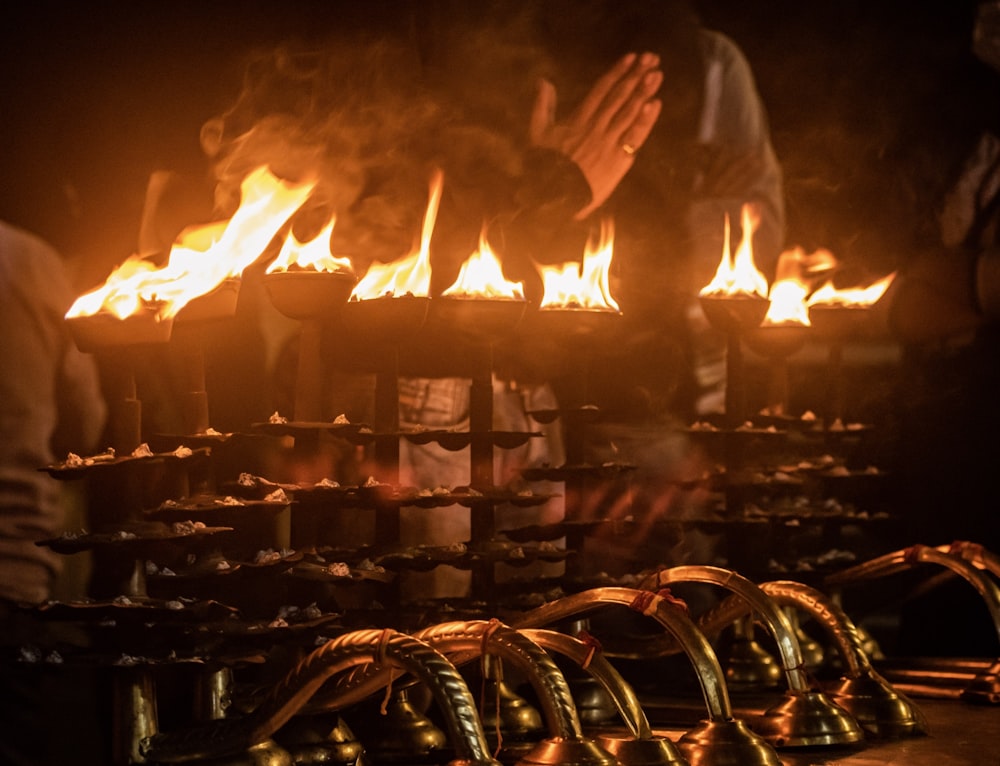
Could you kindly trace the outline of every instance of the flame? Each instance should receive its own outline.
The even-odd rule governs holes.
[[[802,248],[796,247],[781,253],[776,264],[776,276],[769,293],[769,308],[761,325],[787,325],[791,324],[810,325],[806,300],[810,290],[809,275],[817,270],[822,273],[834,267],[837,261],[829,251],[820,251],[816,254],[806,255]]]
[[[265,273],[269,274],[282,271],[287,271],[294,267],[319,272],[336,273],[353,272],[353,266],[349,258],[332,256],[330,245],[336,221],[335,214],[317,236],[307,242],[301,242],[290,229],[277,258],[268,267]]]
[[[612,219],[602,219],[599,240],[595,243],[592,237],[587,243],[582,263],[570,262],[557,266],[538,266],[543,281],[544,291],[540,308],[573,307],[619,311],[619,306],[610,293],[609,274],[614,242],[614,228]]]
[[[807,302],[809,306],[869,307],[875,304],[884,294],[895,279],[897,272],[893,272],[866,287],[839,289],[835,288],[831,280],[812,293]]]
[[[510,282],[504,276],[501,263],[486,240],[486,225],[481,230],[478,250],[465,261],[455,282],[448,288],[442,292],[442,296],[524,300],[523,284],[519,282]]]
[[[805,300],[808,294],[808,285],[796,278],[789,278],[775,281],[771,288],[769,295],[769,308],[761,325],[783,325],[798,324],[807,326],[811,324],[808,314],[808,308]]]
[[[213,290],[227,279],[237,277],[261,255],[278,231],[305,201],[314,187],[314,182],[294,184],[277,179],[265,165],[247,175],[241,186],[242,200],[236,212],[228,222],[215,223],[186,230],[171,248],[166,265],[159,268],[137,255],[132,255],[111,274],[103,285],[77,299],[67,312],[66,317],[90,316],[105,311],[121,319],[149,309],[162,319],[173,317],[190,301]]]
[[[350,300],[361,300],[408,295],[423,297],[429,296],[431,276],[430,259],[430,243],[442,193],[443,175],[442,171],[436,171],[432,176],[429,189],[429,199],[423,222],[420,245],[414,253],[387,264],[376,262],[372,263],[365,275],[353,289]]]
[[[756,267],[753,260],[752,243],[753,236],[759,226],[760,218],[749,204],[744,204],[741,211],[743,235],[734,259],[730,254],[730,225],[728,214],[725,219],[724,241],[722,258],[716,273],[711,282],[701,290],[700,295],[758,295],[763,298],[768,297],[768,286],[766,277]]]

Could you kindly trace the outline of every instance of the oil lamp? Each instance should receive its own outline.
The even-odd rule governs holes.
[[[332,218],[316,237],[303,244],[290,230],[276,260],[269,265],[264,276],[264,282],[273,306],[282,314],[300,322],[300,328],[294,411],[294,421],[301,423],[317,423],[323,420],[323,406],[322,341],[324,328],[333,316],[342,309],[357,281],[350,260],[333,256],[329,248],[336,218]]]
[[[874,308],[893,282],[896,276],[894,272],[866,287],[837,289],[832,280],[827,282],[808,297],[807,302],[810,320],[818,337],[828,344],[829,391],[827,409],[824,422],[826,428],[843,419],[845,402],[843,366],[843,350],[846,343],[862,334],[871,323]]]
[[[727,371],[725,401],[727,426],[736,427],[745,421],[746,399],[743,376],[742,337],[750,330],[759,326],[766,314],[769,306],[767,279],[753,263],[752,238],[760,220],[749,205],[744,205],[742,212],[742,239],[734,256],[730,253],[730,224],[727,216],[725,223],[724,250],[714,278],[699,293],[700,305],[709,323],[727,337]]]

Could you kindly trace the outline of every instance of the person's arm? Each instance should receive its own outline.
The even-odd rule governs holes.
[[[626,55],[597,80],[578,108],[568,117],[557,117],[557,93],[552,83],[542,80],[539,85],[529,124],[530,147],[524,155],[523,168],[514,188],[511,211],[495,223],[513,256],[512,271],[529,280],[534,276],[530,262],[559,262],[580,257],[589,231],[586,219],[604,203],[631,168],[659,115],[661,104],[655,96],[662,82],[658,56],[649,53]]]
[[[649,52],[640,54],[630,53],[623,57],[596,82],[577,109],[565,119],[557,119],[557,94],[555,86],[546,80],[541,80],[530,121],[529,136],[533,146],[556,150],[577,165],[587,182],[591,192],[589,204],[576,211],[575,218],[581,221],[605,202],[634,164],[636,152],[640,151],[659,116],[662,102],[654,97],[663,81],[658,56]]]

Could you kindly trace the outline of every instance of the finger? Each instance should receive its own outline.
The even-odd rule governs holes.
[[[624,56],[609,70],[596,81],[576,111],[576,118],[581,121],[589,121],[597,111],[613,89],[631,69],[637,58],[636,54],[630,52]]]
[[[662,108],[662,102],[659,98],[641,104],[638,115],[627,129],[622,132],[619,142],[622,146],[627,145],[637,149],[644,144],[660,115]]]
[[[543,144],[546,134],[555,121],[557,94],[555,86],[549,81],[545,79],[540,78],[529,124],[529,136],[532,143],[538,145]]]
[[[656,92],[662,82],[663,73],[658,70],[659,58],[653,54],[644,54],[635,65],[611,89],[591,117],[592,123],[598,130],[610,129],[614,124],[616,130],[620,130],[634,118],[638,108]]]
[[[610,111],[615,107],[609,106],[607,130],[613,134],[620,137],[622,133],[630,128],[636,120],[640,118],[644,106],[656,92],[662,83],[664,74],[659,70],[653,70],[646,73],[627,99],[617,106],[617,111]]]

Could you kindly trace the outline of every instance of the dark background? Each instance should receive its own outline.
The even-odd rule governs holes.
[[[198,131],[201,123],[229,102],[239,88],[242,56],[250,48],[287,38],[315,35],[335,25],[346,29],[407,24],[408,10],[420,11],[424,3],[386,0],[380,2],[221,0],[214,2],[24,3],[0,11],[0,216],[43,234],[69,255],[83,255],[85,278],[100,280],[134,248],[146,179],[155,167],[192,168],[199,162]],[[877,272],[894,266],[924,233],[933,201],[979,126],[992,120],[997,93],[992,72],[972,58],[969,45],[974,3],[967,0],[937,0],[927,3],[851,0],[837,2],[704,0],[696,5],[707,25],[729,33],[748,55],[771,118],[775,146],[785,169],[789,220],[788,245],[830,248],[840,259],[861,261]]]

